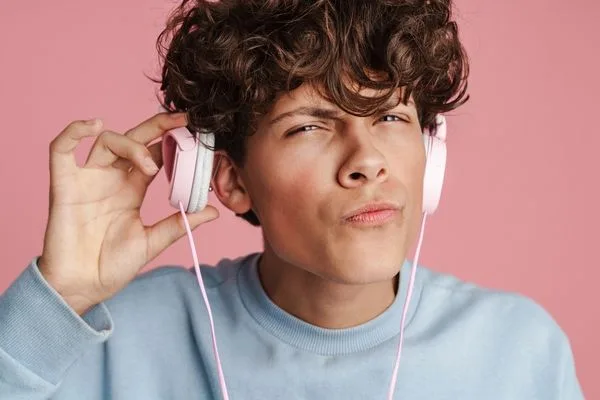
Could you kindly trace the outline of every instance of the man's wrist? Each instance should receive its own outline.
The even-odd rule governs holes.
[[[71,308],[81,317],[97,304],[92,301],[86,296],[75,294],[66,294],[68,293],[72,293],[75,291],[66,290],[59,284],[53,280],[51,276],[44,271],[43,264],[39,264],[38,268],[41,274],[44,279],[61,297],[67,304]]]

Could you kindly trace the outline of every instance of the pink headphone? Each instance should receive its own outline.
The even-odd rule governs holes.
[[[213,160],[214,134],[207,132],[200,133],[197,140],[184,126],[165,133],[162,146],[163,163],[169,184],[169,203],[179,209],[184,219],[196,270],[196,274],[208,313],[211,329],[214,354],[218,369],[219,380],[224,400],[229,400],[224,376],[219,356],[212,314],[203,282],[191,230],[185,214],[198,212],[207,205],[213,167]],[[445,172],[447,151],[446,146],[446,119],[441,115],[437,115],[435,136],[427,128],[422,136],[426,152],[426,161],[423,186],[423,216],[420,234],[411,273],[407,296],[404,306],[396,361],[388,393],[388,400],[393,398],[404,336],[404,324],[412,293],[417,265],[422,242],[426,216],[432,214],[437,209],[441,195]]]

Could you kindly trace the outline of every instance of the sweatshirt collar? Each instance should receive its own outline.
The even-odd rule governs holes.
[[[304,350],[325,355],[339,355],[363,351],[379,345],[391,339],[399,337],[402,314],[408,288],[412,263],[405,259],[401,269],[399,287],[394,302],[382,313],[373,319],[358,326],[341,329],[329,329],[316,326],[306,322],[283,310],[269,298],[260,281],[258,271],[258,262],[262,253],[254,253],[249,256],[238,272],[238,288],[242,302],[252,317],[267,331],[281,340],[291,345]],[[417,270],[413,292],[405,324],[405,333],[414,315],[421,296],[421,281]]]

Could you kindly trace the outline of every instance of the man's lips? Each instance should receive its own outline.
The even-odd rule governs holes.
[[[375,203],[368,203],[344,215],[342,219],[345,223],[358,224],[374,224],[376,225],[385,223],[396,216],[400,209],[400,208],[397,204],[389,202],[379,202]]]

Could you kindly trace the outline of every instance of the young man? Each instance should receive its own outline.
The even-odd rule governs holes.
[[[216,197],[229,209],[263,230],[264,251],[201,268],[212,310],[227,390],[230,399],[385,399],[392,379],[411,267],[406,254],[418,235],[421,220],[425,155],[422,137],[425,128],[435,132],[435,114],[451,111],[466,101],[467,60],[451,17],[451,1],[272,0],[268,1],[231,0],[214,3],[184,1],[171,17],[160,41],[173,33],[166,53],[162,79],[164,106],[175,112],[158,114],[122,135],[105,130],[100,121],[73,122],[51,142],[50,212],[43,250],[0,298],[0,399],[223,399],[211,339],[211,327],[193,269],[167,265],[139,275],[140,269],[186,232],[179,212],[150,227],[141,222],[138,210],[161,162],[161,143],[149,144],[170,129],[186,125],[193,133],[204,127],[215,133],[217,157],[212,185]],[[569,341],[547,311],[523,296],[488,290],[420,266],[408,312],[402,356],[393,399],[582,399]],[[76,166],[72,151],[84,136],[98,137],[84,166]],[[218,217],[214,206],[188,216],[192,228]]]

